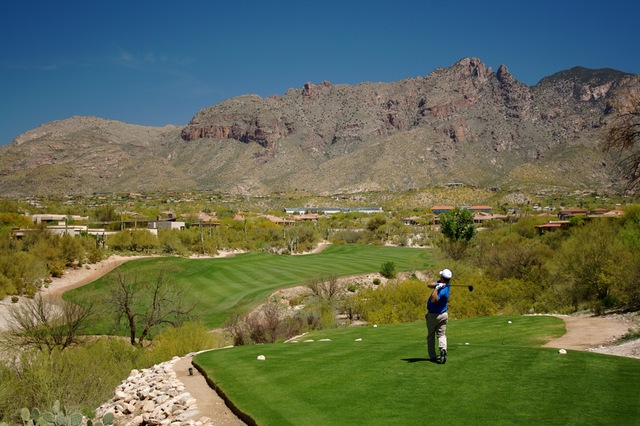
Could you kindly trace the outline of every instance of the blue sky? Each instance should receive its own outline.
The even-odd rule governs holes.
[[[640,73],[640,2],[633,0],[448,1],[412,0],[333,0],[319,1],[291,0],[129,1],[0,0],[0,146],[40,124],[77,115],[95,116],[143,125],[186,124],[198,110],[235,96],[251,93],[266,97],[311,83],[355,84],[366,81],[389,82],[428,74],[436,68],[449,67],[463,57],[477,57],[495,70],[503,63],[518,81],[534,86],[541,78],[577,65],[592,68],[612,68],[631,73]]]

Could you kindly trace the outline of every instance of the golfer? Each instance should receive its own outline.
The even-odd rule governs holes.
[[[428,332],[427,339],[427,347],[429,356],[431,361],[442,364],[446,364],[447,346],[446,328],[448,320],[448,315],[447,311],[450,292],[450,287],[449,282],[452,277],[452,273],[449,269],[445,269],[439,272],[440,277],[438,281],[428,284],[428,288],[434,288],[427,302],[427,306],[426,323]],[[437,335],[440,357],[436,357],[435,344],[435,339]]]

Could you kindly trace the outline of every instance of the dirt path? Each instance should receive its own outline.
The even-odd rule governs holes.
[[[636,314],[627,316],[617,315],[598,317],[589,315],[571,316],[557,316],[564,320],[567,331],[564,335],[547,343],[544,347],[564,349],[583,350],[605,354],[635,358],[640,359],[640,338],[617,346],[615,342],[631,329],[640,329],[640,316]]]
[[[630,326],[629,322],[620,317],[597,317],[585,315],[583,316],[557,316],[564,320],[567,332],[564,335],[545,344],[544,347],[561,348],[567,349],[582,350],[594,347],[613,344],[616,340],[626,334]]]
[[[134,259],[140,259],[148,256],[129,256],[129,257],[113,255],[105,260],[93,265],[89,265],[88,268],[83,268],[67,270],[63,276],[59,278],[53,278],[49,287],[42,290],[41,295],[51,300],[55,300],[60,299],[63,293],[90,283],[100,278],[127,261]]]
[[[192,359],[189,355],[182,358],[173,365],[174,370],[178,379],[184,384],[185,390],[191,394],[197,401],[199,416],[205,416],[211,419],[213,425],[220,426],[245,425],[226,405],[224,401],[207,383],[203,375],[195,368],[193,368],[193,375],[189,375],[189,368],[192,367]]]

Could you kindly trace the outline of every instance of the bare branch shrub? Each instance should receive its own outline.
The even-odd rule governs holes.
[[[140,281],[137,275],[129,276],[121,272],[116,273],[113,280],[109,285],[109,293],[107,303],[113,307],[117,326],[123,320],[127,322],[129,333],[129,338],[132,345],[143,345],[144,340],[148,338],[153,329],[163,325],[177,326],[185,321],[193,319],[192,312],[195,306],[187,303],[186,293],[187,289],[170,285],[165,270],[160,270],[154,281]]]
[[[23,304],[9,307],[8,314],[9,329],[3,334],[3,344],[8,347],[21,348],[33,347],[41,350],[46,348],[50,351],[54,348],[64,349],[82,341],[81,335],[90,317],[94,311],[93,304],[85,302],[80,305],[62,301],[58,304],[54,304],[45,300],[42,296],[38,295],[33,299],[25,299]]]

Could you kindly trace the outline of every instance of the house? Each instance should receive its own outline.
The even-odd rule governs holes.
[[[536,232],[540,235],[548,231],[554,231],[558,229],[569,229],[569,221],[565,220],[559,220],[557,221],[550,221],[544,224],[535,226]]]
[[[180,221],[176,221],[176,215],[170,214],[168,218],[162,219],[159,215],[155,221],[149,221],[147,225],[147,229],[152,230],[164,229],[173,230],[182,230],[186,228],[185,222]]]
[[[356,212],[370,214],[378,213],[382,213],[383,211],[384,210],[380,207],[364,207],[360,208],[352,208],[344,209],[343,208],[344,212]]]
[[[360,207],[348,208],[326,207],[309,207],[301,208],[285,208],[285,213],[290,214],[301,214],[299,215],[308,214],[325,214],[348,213],[356,212],[369,214],[376,213],[382,213],[383,209],[380,207]]]
[[[293,208],[285,208],[285,213],[290,214],[304,214],[307,212],[307,208],[297,207]]]
[[[561,210],[558,214],[558,219],[563,220],[567,218],[573,217],[576,216],[586,216],[588,213],[588,211],[583,209],[575,208],[571,208],[569,209],[565,209]]]
[[[439,205],[431,207],[431,210],[434,215],[436,215],[453,211],[456,208],[453,206]]]
[[[270,220],[273,223],[281,225],[291,225],[295,224],[295,220],[293,220],[271,215],[260,215]]]
[[[484,205],[480,205],[478,206],[472,206],[468,207],[468,211],[469,210],[473,213],[482,212],[487,213],[491,213],[493,207]]]
[[[79,236],[83,234],[92,235],[97,237],[102,236],[103,238],[106,233],[105,229],[101,228],[89,228],[83,225],[47,225],[47,230],[53,234],[62,236],[63,235]],[[15,228],[11,230],[13,239],[22,240],[26,234],[30,232],[36,232],[38,229],[28,228]]]
[[[473,216],[474,223],[483,223],[494,220],[501,220],[506,221],[508,218],[508,216],[499,214],[492,214],[481,211],[476,213]]]
[[[320,216],[316,213],[311,213],[309,214],[303,214],[295,215],[293,216],[294,220],[299,221],[306,221],[317,222],[317,221]]]
[[[69,215],[51,214],[36,214],[29,216],[30,220],[36,224],[63,225],[71,221],[86,221],[90,220],[88,216]]]

